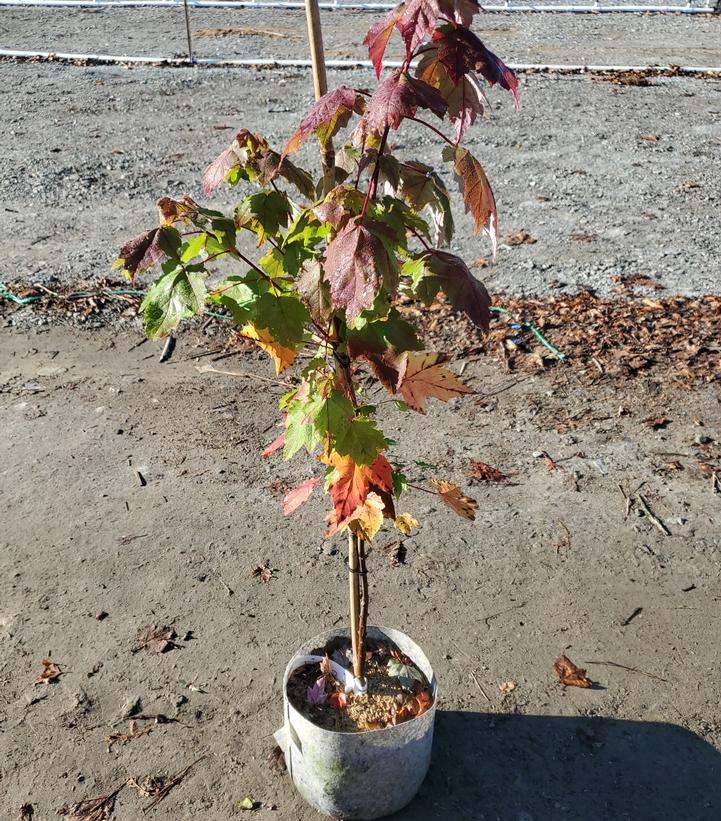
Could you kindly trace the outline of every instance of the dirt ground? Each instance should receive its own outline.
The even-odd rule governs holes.
[[[284,491],[312,474],[313,462],[260,459],[260,451],[277,434],[276,385],[267,359],[251,351],[226,356],[218,325],[185,330],[169,363],[159,364],[160,344],[145,342],[132,306],[122,315],[63,316],[0,303],[0,818],[15,820],[26,802],[34,807],[33,821],[51,821],[61,806],[110,792],[128,779],[191,771],[156,807],[129,786],[120,793],[114,818],[213,821],[246,817],[303,821],[318,817],[266,761],[282,718],[280,681],[287,659],[306,638],[346,621],[346,577],[342,540],[324,540],[320,494],[288,519],[280,511]],[[371,622],[403,629],[423,646],[439,678],[440,694],[432,768],[417,798],[396,821],[717,821],[721,816],[721,609],[721,495],[712,475],[721,465],[719,382],[680,387],[658,363],[647,373],[588,376],[571,361],[542,373],[509,373],[490,356],[460,356],[453,364],[478,393],[462,402],[431,404],[427,417],[390,415],[383,425],[418,484],[433,475],[456,481],[480,502],[476,523],[458,520],[423,493],[409,495],[405,507],[422,522],[418,534],[405,540],[406,564],[392,568],[380,537],[371,557]],[[500,247],[498,266],[480,271],[495,296],[572,293],[583,287],[611,296],[620,276],[645,275],[664,287],[645,296],[717,294],[721,262],[718,215],[721,208],[721,81],[655,77],[639,88],[596,79],[523,75],[521,112],[499,93],[491,93],[493,118],[473,131],[470,146],[484,161],[498,198],[502,236],[525,228],[537,242]],[[311,100],[307,72],[94,67],[0,62],[3,151],[0,157],[0,282],[64,288],[101,281],[122,241],[155,222],[154,201],[162,194],[198,193],[200,172],[243,124],[281,145]],[[490,44],[511,61],[720,63],[721,18],[494,16],[484,19]],[[182,28],[159,13],[57,13],[2,9],[0,35],[4,47],[111,50],[124,36],[126,53],[182,52]],[[295,16],[244,12],[240,25],[279,29],[287,37],[199,38],[201,54],[303,55]],[[353,40],[368,16],[325,16],[333,56],[357,56]],[[161,655],[134,650],[137,630],[149,623],[174,627],[177,645]],[[561,652],[588,670],[594,689],[561,688],[552,669]],[[471,260],[489,254],[458,211],[455,250]],[[508,484],[471,483],[466,474],[473,458],[507,473]],[[438,160],[425,138],[412,131],[401,138],[409,156]],[[107,751],[106,736],[124,731],[135,714],[140,735]],[[63,671],[52,684],[33,686],[47,656]],[[331,72],[331,83],[371,84],[370,72]],[[193,14],[196,30],[230,24],[222,14]],[[274,571],[267,584],[251,574],[260,563]],[[239,806],[247,796],[261,805],[251,814]],[[643,420],[667,417],[657,430]],[[205,364],[227,373],[198,372]]]
[[[0,567],[0,813],[12,819],[26,801],[46,820],[63,804],[107,792],[128,777],[179,771],[201,755],[206,756],[148,817],[208,819],[234,818],[244,797],[278,806],[257,815],[293,820],[316,817],[266,762],[281,715],[279,682],[286,660],[304,639],[346,619],[343,544],[324,540],[320,497],[286,519],[279,508],[284,488],[310,475],[312,463],[261,460],[259,450],[276,435],[272,399],[283,388],[259,380],[272,372],[254,353],[225,358],[212,366],[249,377],[197,372],[219,347],[211,335],[184,333],[170,362],[159,365],[157,343],[139,345],[140,333],[46,327],[30,331],[5,327],[0,338],[3,522]],[[713,821],[721,815],[721,715],[719,709],[719,499],[699,464],[720,459],[719,391],[710,387],[684,393],[665,389],[662,378],[588,384],[568,368],[543,376],[508,376],[492,363],[475,359],[463,374],[479,395],[448,406],[435,403],[427,417],[390,417],[384,428],[403,443],[399,457],[434,464],[434,474],[464,483],[470,458],[480,459],[509,474],[510,484],[472,487],[481,507],[475,524],[455,519],[419,492],[405,504],[423,524],[417,536],[406,540],[407,564],[393,569],[380,548],[371,554],[371,620],[406,630],[423,645],[440,678],[440,709],[432,770],[417,799],[398,819],[677,819]],[[127,726],[124,716],[133,704],[142,715],[162,714],[179,722],[152,725],[152,733],[106,751],[104,737]],[[180,646],[161,655],[132,651],[137,629],[149,623],[173,625]],[[588,669],[596,689],[562,689],[551,668],[561,651]],[[619,487],[639,492],[671,536],[627,506]],[[143,802],[130,788],[119,795],[118,819],[140,819]],[[63,675],[53,685],[32,686],[46,655],[59,663]],[[251,577],[252,567],[265,562],[274,572],[268,584]],[[642,421],[653,414],[672,421],[655,431]],[[504,696],[498,686],[510,680],[517,686]],[[559,463],[550,472],[542,450]],[[416,465],[414,479],[432,474]]]

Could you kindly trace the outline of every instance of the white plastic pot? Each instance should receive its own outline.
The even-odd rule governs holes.
[[[295,785],[307,802],[326,815],[346,821],[368,821],[389,815],[405,807],[416,794],[427,772],[430,762],[437,691],[437,682],[430,663],[419,647],[402,632],[382,627],[367,627],[368,638],[376,640],[390,639],[423,672],[429,682],[433,701],[432,706],[420,716],[400,724],[382,729],[362,732],[337,732],[316,726],[293,707],[287,696],[287,684],[291,673],[305,662],[303,658],[335,637],[349,637],[349,631],[341,629],[329,631],[306,642],[287,665],[283,682],[284,726],[275,733],[275,739],[284,752],[288,772]]]

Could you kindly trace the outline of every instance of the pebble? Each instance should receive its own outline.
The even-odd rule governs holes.
[[[712,437],[704,434],[699,434],[694,437],[694,443],[699,445],[703,445],[710,444],[714,441]]]

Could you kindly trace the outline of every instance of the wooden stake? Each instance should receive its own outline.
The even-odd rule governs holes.
[[[193,64],[194,58],[193,58],[192,41],[189,17],[188,0],[184,0],[184,11],[186,31],[188,54],[188,61]]]
[[[315,98],[317,100],[327,93],[327,80],[322,33],[318,0],[305,0],[305,8],[312,68]],[[335,166],[335,155],[332,141],[330,138],[320,149],[324,180],[324,193],[328,193],[334,186],[335,182],[334,170]]]
[[[350,628],[352,644],[353,670],[355,679],[363,679],[363,661],[359,652],[359,628],[360,606],[359,573],[359,554],[357,537],[349,531],[348,542],[349,553],[348,558],[350,609]]]

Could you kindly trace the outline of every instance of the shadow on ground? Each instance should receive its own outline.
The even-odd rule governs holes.
[[[453,711],[438,712],[431,769],[417,798],[403,811],[393,816],[394,821],[556,821],[563,818],[585,821],[717,821],[721,818],[721,755],[712,746],[693,733],[673,724],[592,718],[483,714]]]

